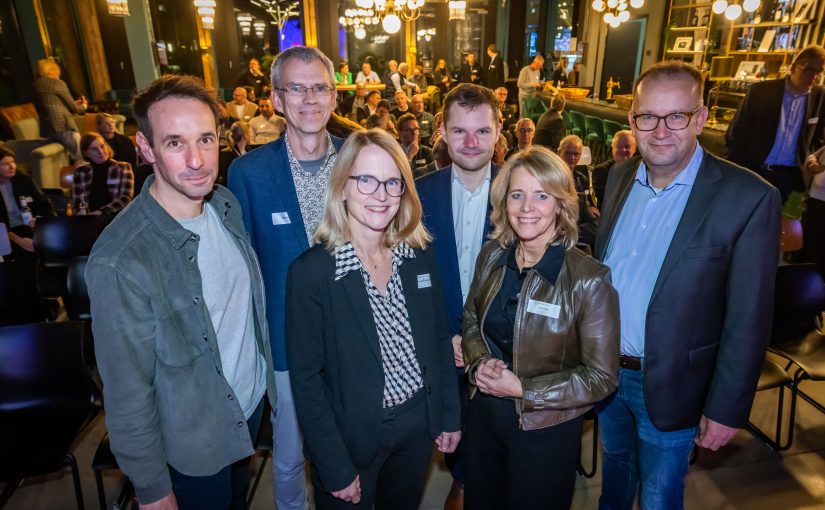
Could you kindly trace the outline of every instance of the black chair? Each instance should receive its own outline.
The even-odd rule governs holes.
[[[56,211],[59,216],[65,216],[69,198],[65,191],[61,188],[43,188],[42,191],[53,205]]]
[[[68,263],[67,270],[67,298],[65,302],[67,314],[71,320],[91,322],[90,303],[85,278],[85,270],[88,259],[88,256],[73,257]]]
[[[0,498],[0,509],[4,506],[25,478],[61,470],[67,465],[71,467],[78,509],[84,508],[77,462],[69,449],[80,433],[98,413],[99,408],[95,403],[95,392],[83,360],[83,324],[76,322],[40,323],[0,328],[0,460],[0,480],[8,482]]]
[[[816,264],[796,264],[777,267],[773,328],[768,350],[786,361],[783,369],[790,380],[776,381],[782,374],[775,374],[768,385],[769,376],[764,369],[760,381],[765,389],[786,385],[791,389],[790,417],[788,423],[788,436],[785,443],[780,443],[783,397],[781,392],[777,416],[777,431],[775,439],[771,440],[760,430],[750,424],[749,429],[758,431],[757,435],[777,451],[789,449],[793,442],[797,398],[801,397],[821,412],[825,414],[825,407],[799,388],[803,380],[825,381],[825,337],[817,320],[825,305],[825,284]]]
[[[94,471],[99,502],[100,510],[106,510],[107,507],[102,475],[103,471],[115,469],[119,469],[117,461],[111,450],[108,433],[102,438],[95,453],[92,463],[92,467]],[[116,508],[124,509],[128,508],[128,504],[133,500],[134,492],[134,488],[131,482],[127,478],[116,501]]]
[[[22,259],[14,261],[7,261],[0,263],[0,326],[38,322],[45,320],[46,315],[39,296],[37,280],[37,265],[35,260]]]
[[[775,433],[773,438],[770,437],[755,425],[752,421],[748,420],[747,427],[750,432],[762,440],[775,451],[781,451],[790,447],[790,442],[786,445],[781,444],[785,390],[785,388],[791,384],[791,379],[786,370],[771,359],[766,358],[757,386],[757,392],[774,389],[778,389],[778,401]]]
[[[41,263],[40,288],[41,295],[48,297],[65,297],[67,293],[66,285],[67,271],[70,260],[75,257],[89,255],[93,245],[109,220],[103,215],[40,218],[35,229],[34,240],[35,250]]]

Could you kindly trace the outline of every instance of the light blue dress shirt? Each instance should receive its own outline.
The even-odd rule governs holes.
[[[797,153],[798,138],[802,129],[808,98],[811,92],[807,91],[799,95],[794,95],[786,85],[783,97],[782,106],[774,144],[764,163],[767,165],[798,166]]]
[[[452,209],[462,296],[462,303],[466,302],[474,272],[476,259],[483,243],[484,229],[487,217],[491,179],[491,164],[487,163],[486,169],[478,170],[485,174],[485,178],[479,186],[473,191],[469,190],[453,168],[452,173],[451,191],[452,197]]]
[[[619,294],[621,327],[621,354],[644,357],[645,325],[649,303],[657,279],[674,234],[681,218],[704,155],[703,148],[697,143],[693,156],[687,165],[665,189],[657,190],[650,185],[645,163],[640,163],[630,192],[620,214],[610,240],[604,262],[611,270],[613,284]]]

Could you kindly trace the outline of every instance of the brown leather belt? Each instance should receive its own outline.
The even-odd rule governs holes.
[[[630,356],[622,354],[620,357],[620,367],[631,370],[637,371],[641,370],[642,366],[642,358],[638,357]]]

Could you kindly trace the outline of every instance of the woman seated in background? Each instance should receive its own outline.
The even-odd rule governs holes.
[[[376,112],[368,117],[366,124],[367,129],[378,128],[382,129],[397,139],[398,135],[395,125],[396,121],[395,117],[390,114],[390,103],[386,100],[382,99],[378,104],[376,108]]]
[[[35,259],[33,241],[33,236],[37,218],[47,216],[55,216],[55,207],[33,180],[26,174],[17,172],[16,155],[11,150],[0,146],[0,200],[3,204],[0,208],[0,223],[6,224],[7,234],[12,250],[11,254],[3,256],[8,260],[14,260],[18,258],[26,258]]]
[[[87,162],[75,168],[73,175],[72,190],[72,203],[74,214],[80,215],[87,214],[96,215],[103,214],[113,217],[131,201],[134,193],[134,175],[131,165],[127,162],[121,162],[113,159],[113,151],[100,134],[96,133],[86,133],[81,137],[80,146],[83,157]]]
[[[576,248],[579,203],[570,172],[562,159],[544,147],[532,146],[512,156],[498,173],[491,190],[493,232],[477,258],[475,274],[464,309],[462,349],[471,387],[467,421],[465,508],[502,510],[567,509],[571,505],[580,449],[582,415],[617,388],[620,332],[617,291],[610,285],[608,268]]]
[[[314,236],[315,245],[296,259],[289,268],[286,292],[286,344],[294,401],[310,462],[315,504],[319,510],[338,509],[417,510],[435,442],[441,452],[453,452],[460,438],[460,406],[450,335],[447,326],[435,256],[427,247],[430,237],[421,223],[422,207],[413,184],[409,163],[399,144],[382,130],[354,131],[339,151],[329,182],[324,215]]]
[[[219,172],[216,181],[217,184],[226,185],[229,167],[236,158],[244,154],[256,146],[251,146],[252,135],[252,131],[249,123],[245,121],[235,121],[226,133],[227,146],[220,151],[219,160]]]

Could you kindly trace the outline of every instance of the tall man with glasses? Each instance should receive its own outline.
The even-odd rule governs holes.
[[[798,54],[791,65],[790,74],[784,78],[759,82],[751,86],[727,132],[726,139],[729,159],[756,172],[779,189],[783,203],[793,191],[805,192],[810,184],[813,173],[822,169],[809,156],[825,144],[825,88],[819,85],[825,69],[825,48],[817,45],[807,47]]]
[[[620,295],[621,331],[620,383],[617,392],[600,404],[599,413],[604,460],[600,509],[632,509],[637,493],[642,509],[683,509],[684,481],[693,445],[716,450],[728,443],[747,422],[770,333],[775,272],[779,251],[779,193],[758,176],[706,152],[696,141],[709,115],[702,103],[702,78],[697,68],[681,62],[662,62],[643,72],[634,86],[633,109],[628,116],[641,156],[618,162],[609,174],[595,255],[611,268],[613,283]]]
[[[285,510],[308,508],[301,436],[293,402],[285,349],[285,301],[287,268],[292,261],[310,246],[311,239],[322,216],[330,173],[343,140],[331,136],[326,129],[327,122],[336,105],[333,63],[316,48],[297,46],[288,49],[278,55],[272,65],[272,98],[278,111],[283,112],[286,119],[286,131],[281,138],[235,160],[229,170],[229,186],[241,203],[245,225],[260,260],[266,290],[267,312],[278,393],[277,407],[272,413],[274,456],[274,494],[276,509]]]

